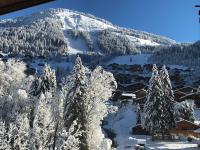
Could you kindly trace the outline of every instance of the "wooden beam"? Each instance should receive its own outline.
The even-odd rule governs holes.
[[[55,1],[53,0],[0,0],[0,15],[1,15],[15,11],[31,7],[37,5],[42,4],[48,2]]]

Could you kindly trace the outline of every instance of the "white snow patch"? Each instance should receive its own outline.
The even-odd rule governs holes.
[[[48,61],[45,59],[35,59],[34,61],[29,64],[31,68],[35,68],[38,72],[41,72],[42,71],[44,66],[40,65],[41,64],[49,64],[51,67],[52,68],[54,69],[61,68],[64,70],[68,70],[66,69],[72,70],[72,69],[74,65],[72,62],[67,62],[63,60],[59,62],[55,61],[56,60]]]
[[[113,26],[105,23],[101,21],[97,20],[93,18],[88,17],[69,10],[65,10],[64,12],[61,12],[57,14],[58,17],[61,21],[63,25],[63,30],[72,29],[84,30],[85,31],[97,30],[110,28],[114,29],[117,28]]]
[[[67,41],[68,45],[68,49],[69,49],[68,53],[71,54],[83,53],[84,52],[88,50],[87,46],[84,40],[79,38],[75,39],[73,39],[70,37],[68,36],[70,35],[65,35],[65,40]]]
[[[187,70],[189,68],[184,66],[178,65],[168,65],[169,68],[174,69],[178,69]]]
[[[186,138],[182,140],[172,141],[151,141],[150,136],[140,135],[132,135],[131,133],[131,129],[134,125],[135,127],[136,119],[135,121],[136,115],[136,106],[129,104],[127,105],[122,107],[113,115],[108,118],[107,119],[108,123],[105,127],[108,129],[111,129],[115,134],[116,132],[116,137],[115,139],[118,145],[117,150],[133,150],[134,145],[141,143],[139,144],[145,143],[147,149],[154,150],[170,150],[168,149],[174,150],[172,149],[181,150],[196,150],[200,149],[197,146],[197,142],[188,142]],[[194,112],[198,114],[199,115],[200,115],[199,110]],[[142,121],[144,115],[142,113]]]
[[[198,107],[196,110],[195,108],[195,113],[194,114],[195,118],[195,122],[196,124],[200,124],[200,109]]]
[[[143,45],[154,46],[158,46],[161,45],[157,43],[147,39],[143,39],[132,36],[126,35],[130,40],[130,41],[135,43],[137,45]]]
[[[131,93],[122,93],[122,96],[133,97],[131,98],[136,98],[136,95]]]
[[[143,64],[148,64],[148,58],[152,55],[150,54],[138,54],[134,55],[128,55],[118,56],[113,59],[106,64],[110,65],[109,64],[117,63],[115,64],[121,64],[119,65],[124,64],[131,65],[136,64],[145,65]]]

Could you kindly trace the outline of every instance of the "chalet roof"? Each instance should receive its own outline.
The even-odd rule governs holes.
[[[175,92],[178,91],[185,93],[190,93],[191,91],[196,92],[197,92],[197,89],[193,87],[189,86],[186,86],[175,90]]]
[[[54,1],[52,0],[1,0],[0,3],[0,15],[15,11],[26,8],[41,4],[48,2]]]
[[[136,125],[131,128],[134,128],[139,127],[143,128],[142,124],[136,124]]]
[[[181,123],[184,123],[189,124],[197,128],[199,128],[199,124],[198,126],[197,124],[187,120],[182,119],[184,120],[177,121],[176,123],[177,125]]]
[[[136,98],[136,95],[132,93],[122,93],[121,95],[125,97]]]
[[[197,100],[200,100],[200,93],[196,93],[198,92],[194,93],[188,94],[179,98],[182,100],[189,99]]]
[[[141,98],[146,96],[147,92],[145,89],[143,89],[133,92],[136,96],[136,98]]]
[[[146,101],[146,96],[138,98],[136,98],[135,101],[136,102],[140,104],[144,104]]]

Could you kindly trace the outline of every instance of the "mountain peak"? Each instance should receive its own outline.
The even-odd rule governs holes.
[[[14,19],[0,20],[0,49],[11,52],[19,51],[20,48],[20,53],[31,53],[31,55],[53,55],[58,54],[64,55],[68,53],[72,54],[89,52],[93,53],[108,54],[123,54],[132,53],[151,52],[159,46],[163,46],[170,45],[175,43],[175,41],[164,37],[141,31],[130,29],[118,27],[107,21],[89,14],[84,13],[76,11],[65,9],[60,8],[56,9],[50,9],[22,17],[18,17]],[[7,43],[15,43],[15,45]]]

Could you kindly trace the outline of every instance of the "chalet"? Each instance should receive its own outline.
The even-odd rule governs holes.
[[[146,97],[147,93],[148,92],[144,89],[143,89],[133,92],[136,96],[136,98],[139,98]]]
[[[143,66],[143,70],[148,71],[146,72],[151,72],[152,70],[153,64],[144,64]]]
[[[139,124],[135,126],[132,128],[132,134],[135,135],[149,135],[148,131],[146,131],[146,129],[141,126],[143,125]]]
[[[143,70],[141,66],[142,65],[136,64],[132,65],[131,64],[130,71],[133,72],[142,72]]]
[[[192,93],[184,96],[180,98],[179,97],[179,101],[192,100],[194,100],[194,102],[197,108],[200,108],[200,93],[195,92],[197,93]]]
[[[186,94],[194,93],[197,92],[197,89],[193,87],[187,86],[176,90],[176,91],[182,92]]]
[[[134,92],[145,88],[147,86],[142,83],[136,83],[134,84],[128,85],[125,90],[127,91],[131,91]]]
[[[200,133],[195,132],[195,130],[199,128],[200,127],[196,124],[192,122],[186,120],[182,120],[177,122],[176,123],[176,127],[172,129],[169,130],[169,132],[171,135],[182,136],[187,137],[189,136],[200,137]]]
[[[174,90],[174,95],[175,101],[180,102],[181,102],[183,101],[179,98],[186,96],[186,94],[180,91],[176,90],[175,92]]]
[[[136,95],[132,93],[122,93],[120,98],[122,102],[130,102],[128,101],[132,102],[134,98],[135,100],[136,96]]]
[[[133,100],[133,103],[138,104],[140,104],[142,110],[143,108],[144,103],[145,105],[147,92],[145,89],[140,89],[142,90],[139,90],[133,93],[134,94],[136,95],[136,99]]]
[[[118,90],[129,92],[135,92],[145,88],[146,86],[145,85],[141,83],[129,84],[124,84],[118,83]]]
[[[122,91],[118,90],[117,90],[113,92],[112,95],[111,100],[113,101],[117,101],[121,95],[122,93]]]
[[[131,82],[131,75],[129,74],[115,74],[114,76],[117,82],[117,83],[122,84],[130,84]]]

